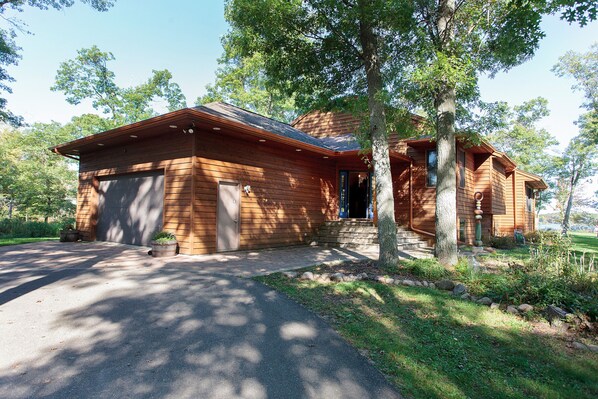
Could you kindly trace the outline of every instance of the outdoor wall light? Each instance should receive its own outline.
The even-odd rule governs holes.
[[[183,129],[183,133],[187,134],[187,133],[191,134],[195,133],[194,132],[195,125],[193,121],[190,126],[186,129]]]
[[[244,192],[248,195],[250,194],[251,190],[251,186],[249,185],[245,185],[243,188]]]

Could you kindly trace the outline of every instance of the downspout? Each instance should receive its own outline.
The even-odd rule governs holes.
[[[413,224],[413,195],[412,174],[413,162],[410,162],[409,169],[409,228],[413,231],[420,234],[432,237],[436,237],[434,233],[429,232],[415,228]]]
[[[513,171],[513,180],[512,184],[513,200],[513,216],[514,224],[513,229],[516,230],[517,228],[517,202],[516,181],[516,173],[517,172]]]

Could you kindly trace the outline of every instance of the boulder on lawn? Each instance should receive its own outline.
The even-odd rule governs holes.
[[[403,280],[402,283],[403,285],[408,286],[415,286],[415,283],[413,281],[409,280]]]
[[[443,279],[436,282],[436,284],[435,284],[437,288],[443,290],[452,291],[455,287],[455,285],[453,281],[447,279]]]
[[[342,282],[344,279],[345,275],[342,273],[335,273],[330,276],[330,280],[333,281],[338,282]]]
[[[518,315],[519,313],[518,309],[515,306],[509,305],[506,310],[506,312],[511,314]]]
[[[469,293],[465,293],[460,296],[460,298],[464,300],[469,300],[471,296],[470,295]]]
[[[456,296],[460,296],[466,293],[467,291],[467,287],[463,284],[459,283],[455,285],[455,286],[453,289],[453,294]]]
[[[310,281],[314,280],[314,276],[313,273],[308,271],[309,272],[305,272],[301,275],[301,279],[306,280],[310,280]]]
[[[500,308],[500,304],[498,303],[493,303],[495,302],[491,303],[490,308],[491,309],[498,309]]]
[[[567,316],[567,312],[564,310],[554,305],[549,305],[546,309],[546,318],[550,321],[552,321],[556,319],[559,320],[565,319]]]
[[[532,305],[526,304],[522,304],[517,307],[517,308],[520,312],[524,312],[524,313],[528,312],[533,311],[534,307]]]
[[[490,306],[492,303],[493,302],[491,298],[487,297],[483,297],[475,301],[478,303],[486,306]]]
[[[286,277],[290,279],[295,278],[297,277],[298,273],[296,272],[290,271],[285,272],[281,273]]]

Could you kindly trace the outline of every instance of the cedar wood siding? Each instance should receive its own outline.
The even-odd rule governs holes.
[[[312,156],[305,152],[297,153],[293,147],[272,148],[256,141],[243,141],[231,138],[224,140],[217,134],[200,131],[196,146],[194,230],[194,253],[216,253],[216,223],[217,189],[219,181],[231,181],[252,186],[250,195],[241,192],[240,249],[262,248],[302,243],[311,238],[318,226],[326,220],[335,219],[338,212],[335,166],[334,160],[326,160],[319,156]]]
[[[493,159],[491,155],[486,153],[474,155],[474,166],[475,170],[474,174],[475,184],[475,192],[481,192],[484,197],[481,204],[481,208],[483,212],[482,219],[482,240],[486,240],[491,234],[491,228],[493,217],[492,213],[493,207],[493,171],[492,167]],[[472,195],[472,200],[475,208],[475,202]]]
[[[207,131],[198,130],[192,135],[181,134],[155,137],[115,148],[108,148],[81,155],[77,209],[77,224],[85,240],[94,240],[98,201],[97,178],[102,176],[164,169],[164,229],[176,233],[182,254],[199,254],[216,252],[216,224],[217,190],[219,181],[232,181],[251,186],[251,193],[247,195],[241,191],[240,250],[302,243],[312,236],[315,230],[324,220],[336,218],[337,212],[336,178],[334,161],[303,153],[297,154],[292,147],[272,147],[253,141],[248,141]]]
[[[163,229],[173,232],[177,237],[180,247],[181,253],[191,253],[190,240],[191,180],[191,161],[192,135],[169,135],[168,140],[160,137],[145,140],[114,148],[101,149],[92,153],[81,154],[80,161],[79,187],[77,205],[77,226],[82,232],[84,240],[95,240],[95,227],[98,215],[97,210],[99,196],[98,191],[98,177],[148,171],[164,170],[164,191]]]
[[[475,168],[474,155],[459,145],[458,148],[457,153],[461,150],[465,151],[465,187],[461,188],[459,184],[459,169],[457,166],[457,226],[458,232],[460,227],[460,220],[465,220],[465,236],[466,234],[465,244],[472,245],[475,239],[475,217],[474,213],[475,207],[475,202],[474,198],[475,190]]]

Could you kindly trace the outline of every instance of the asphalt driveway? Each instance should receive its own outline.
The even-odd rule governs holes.
[[[229,258],[177,257],[167,261],[152,260],[142,249],[117,245],[46,243],[0,248],[0,398],[160,397],[187,398],[399,398],[398,394],[373,367],[320,319],[300,306],[262,285],[235,275],[262,273],[284,267],[281,263],[288,259],[300,264],[301,248],[262,252],[229,254]],[[312,258],[360,257],[364,254],[304,247],[304,262],[313,262]],[[242,272],[244,262],[253,272]]]

